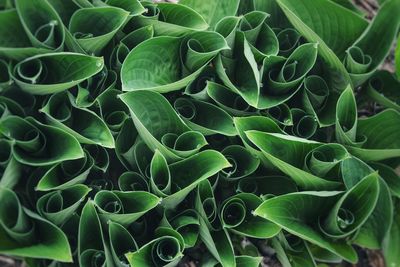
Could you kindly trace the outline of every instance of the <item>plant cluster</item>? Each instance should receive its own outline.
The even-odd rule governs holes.
[[[383,249],[388,267],[400,266],[400,178],[396,170],[400,163],[400,44],[397,50],[397,74],[378,69],[391,50],[400,28],[400,0],[383,0],[372,22],[349,0],[181,0],[178,4],[133,0],[0,0],[0,253],[22,259],[31,267],[48,266],[120,267],[173,266],[190,262],[198,266],[259,267],[266,249],[272,248],[276,257],[284,267],[310,267],[325,263],[358,262],[355,246],[371,249]]]

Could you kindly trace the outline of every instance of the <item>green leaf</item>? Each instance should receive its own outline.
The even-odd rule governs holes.
[[[244,15],[241,19],[238,25],[238,30],[242,31],[250,45],[252,51],[257,62],[262,62],[266,57],[273,56],[277,55],[279,51],[279,42],[277,37],[273,30],[268,25],[266,21],[269,15],[266,13],[258,11],[253,11]],[[223,23],[222,21],[218,25]]]
[[[278,234],[281,229],[280,227],[263,218],[255,216],[251,213],[262,203],[261,199],[253,194],[245,193],[240,193],[224,201],[221,208],[220,215],[223,227],[236,234],[256,238],[270,238]]]
[[[216,80],[217,76],[214,69],[212,67],[208,66],[209,67],[205,67],[198,77],[192,81],[186,86],[185,91],[185,95],[189,95],[197,100],[201,100],[205,101],[209,100],[209,95],[208,97],[207,90],[208,82]]]
[[[139,0],[107,0],[106,3],[106,4],[111,6],[118,7],[127,11],[128,11],[130,16],[136,16],[141,14],[145,12],[146,11],[145,9]]]
[[[221,0],[215,1],[210,1],[208,0],[204,2],[200,2],[193,0],[183,0],[178,3],[190,7],[198,12],[207,22],[211,27],[215,26],[220,19],[229,16],[234,16],[237,11],[239,6],[240,0],[226,1]]]
[[[73,160],[81,158],[85,155],[79,143],[72,135],[52,126],[41,124],[32,118],[24,119],[14,116],[10,116],[0,121],[0,133],[9,139],[13,141],[12,152],[16,160],[24,164],[35,166],[44,166],[59,163],[68,160]],[[63,139],[62,143],[58,142]]]
[[[203,229],[207,229],[209,228],[213,229],[212,224],[217,221],[217,210],[216,201],[214,195],[213,188],[212,188],[209,180],[205,180],[200,182],[197,188],[196,193],[194,204],[196,210],[199,214],[203,220],[206,225]]]
[[[304,0],[299,1],[287,0],[279,0],[278,3],[281,7],[290,21],[296,28],[300,32],[307,38],[309,38],[305,32],[309,33],[310,29],[321,38],[324,42],[339,58],[343,58],[346,49],[349,48],[364,31],[368,25],[367,21],[357,14],[340,6],[332,1],[322,0],[313,1],[312,3]],[[302,20],[305,25],[297,24],[298,20]],[[325,16],[320,15],[325,13]]]
[[[136,168],[134,156],[134,148],[135,142],[138,138],[138,133],[133,123],[133,121],[128,119],[124,122],[116,139],[115,148],[115,153],[117,157],[123,166],[127,169],[134,169]]]
[[[334,0],[332,1],[354,12],[359,14],[360,15],[365,15],[364,12],[365,11],[361,11],[358,6],[353,3],[352,1],[348,0]]]
[[[190,129],[176,113],[167,100],[161,94],[151,91],[138,90],[120,95],[121,100],[127,105],[130,111],[137,130],[140,135],[149,148],[153,150],[157,149],[169,160],[177,160],[197,153],[206,143],[205,137],[198,132],[191,131]],[[146,114],[152,114],[151,118]],[[191,142],[186,142],[186,140]]]
[[[229,235],[225,229],[219,230],[210,230],[204,221],[204,219],[200,218],[200,237],[209,251],[218,262],[224,267],[235,266],[235,259],[233,247]]]
[[[294,180],[299,187],[310,190],[315,189],[334,189],[338,187],[340,183],[321,178],[308,172],[302,170],[306,155],[321,145],[316,142],[287,135],[272,133],[266,133],[258,131],[245,131],[246,135],[254,145],[258,147],[269,162],[271,162],[274,166]]]
[[[396,172],[394,169],[387,165],[380,163],[370,163],[370,165],[373,169],[377,170],[382,178],[386,183],[390,190],[392,195],[399,197],[400,195],[400,176]]]
[[[236,256],[235,258],[236,264],[237,267],[259,267],[262,261],[262,257],[241,256]]]
[[[171,176],[167,161],[163,155],[156,149],[152,158],[150,168],[150,185],[152,192],[159,196],[164,197],[171,194]]]
[[[159,36],[163,35],[172,36],[179,36],[198,31],[205,31],[209,26],[202,16],[190,7],[181,4],[165,3],[161,3],[155,4],[149,1],[142,1],[142,5],[147,9],[147,12],[137,17],[134,17],[132,23],[137,27],[141,27],[151,25],[154,27],[155,34]],[[161,17],[163,20],[156,20]]]
[[[0,10],[0,34],[2,37],[0,40],[0,57],[5,58],[16,60],[22,60],[28,57],[33,56],[38,54],[47,53],[51,51],[51,50],[45,48],[41,48],[33,47],[30,40],[25,32],[24,28],[15,9],[10,9],[6,10]]]
[[[256,130],[264,132],[275,133],[284,133],[279,127],[272,119],[262,116],[250,116],[248,117],[235,117],[234,120],[235,126],[238,132],[239,136],[243,142],[246,148],[252,153],[258,156],[264,166],[271,168],[271,163],[263,156],[263,152],[259,151],[257,147],[247,136],[246,132],[249,130]]]
[[[235,50],[239,51],[236,59],[234,60],[225,57],[221,55],[217,57],[215,62],[217,74],[224,84],[226,86],[232,91],[241,96],[250,106],[257,107],[259,95],[260,95],[260,76],[254,56],[251,51],[250,46],[245,37],[244,33],[238,31],[235,44]]]
[[[129,13],[121,8],[111,7],[94,7],[92,8],[88,8],[80,9],[73,14],[70,20],[68,28],[78,44],[81,47],[89,54],[94,54],[98,55],[101,51],[111,40],[120,28],[124,25],[128,18]]]
[[[0,253],[21,257],[49,259],[64,262],[72,262],[71,250],[66,236],[58,227],[31,211],[22,206],[15,192],[5,188],[0,188],[0,235],[1,239],[0,248]]]
[[[326,69],[330,75],[328,84],[337,90],[341,91],[345,89],[350,81],[349,75],[340,60],[346,50],[367,27],[367,22],[356,14],[332,2],[325,0],[321,0],[310,2],[303,0],[299,1],[287,0],[278,0],[277,2],[293,26],[310,42],[314,42],[319,44],[318,52],[327,64]],[[330,19],[333,17],[340,17],[343,19],[337,20]],[[325,17],[319,14],[327,14]],[[330,34],[335,31],[338,34]],[[341,36],[339,42],[337,36]]]
[[[33,0],[34,1],[26,0],[17,0],[15,3],[16,9],[21,21],[21,23],[30,41],[34,47],[60,51],[63,49],[65,36],[65,31],[62,20],[52,6],[47,1]]]
[[[11,115],[15,115],[23,117],[25,116],[25,112],[21,105],[9,98],[4,96],[0,96],[0,119]]]
[[[289,21],[288,23],[287,19],[276,1],[275,1],[253,0],[254,4],[255,10],[263,11],[271,16],[269,20],[269,24],[274,28],[285,28],[289,26]]]
[[[95,207],[93,201],[88,201],[83,208],[79,222],[78,243],[78,257],[80,266],[101,266],[106,263],[106,259],[103,230],[102,229],[100,220]]]
[[[286,233],[286,236],[283,231],[277,237],[272,239],[272,246],[276,251],[277,257],[281,263],[284,267],[301,266],[312,266],[316,267],[317,266],[309,248],[309,244],[303,241],[300,241],[298,237]]]
[[[342,240],[333,240],[326,237],[316,229],[311,226],[326,209],[330,210],[342,193],[335,191],[329,192],[302,192],[283,195],[267,200],[256,209],[254,213],[275,223],[290,233],[336,254],[350,262],[357,262],[357,255],[355,251],[352,247]]]
[[[370,174],[364,178],[348,191],[340,198],[324,220],[320,222],[320,226],[323,233],[335,239],[343,238],[353,233],[364,224],[373,211],[377,202],[379,194],[379,177],[377,173]]]
[[[182,89],[201,73],[202,69],[222,50],[227,49],[226,43],[222,36],[214,32],[198,32],[190,35],[185,38],[181,38],[164,36],[156,37],[143,42],[134,48],[129,54],[123,64],[121,71],[122,86],[124,91],[129,91],[143,89],[157,91],[163,93]]]
[[[68,23],[72,15],[79,7],[73,0],[69,1],[59,0],[48,0],[49,4],[51,4],[60,17],[64,24],[64,25],[68,25]]]
[[[396,16],[400,11],[400,2],[397,0],[389,0],[382,5],[370,25],[355,43],[354,45],[360,48],[364,54],[370,57],[370,66],[360,74],[356,72],[350,71],[350,75],[353,81],[354,86],[359,86],[368,79],[385,59],[389,53],[396,38],[400,27],[400,19]],[[386,23],[389,19],[391,23]]]
[[[116,84],[117,78],[117,74],[113,71],[104,68],[100,72],[93,76],[92,76],[78,84],[76,95],[74,92],[74,101],[78,107],[89,107],[95,104],[96,100],[97,101],[101,109],[104,104],[103,102],[112,100],[102,100],[106,96],[100,97],[104,94],[111,94],[116,92],[111,90]],[[108,97],[112,99],[112,96]],[[117,101],[113,101],[114,104]],[[121,103],[115,104],[117,105]]]
[[[83,201],[84,201],[86,196],[91,190],[90,188],[82,184],[78,184],[70,187],[63,190],[59,190],[48,193],[39,198],[36,204],[36,207],[40,215],[42,216],[56,225],[60,226],[67,221],[80,206]]]
[[[247,115],[251,114],[252,109],[248,103],[238,94],[232,91],[227,87],[223,85],[208,81],[206,87],[207,93],[210,98],[216,102],[216,104],[230,114],[238,116],[243,115]]]
[[[105,222],[109,220],[117,222],[122,225],[126,226],[132,223],[138,219],[150,210],[156,207],[159,203],[160,199],[154,195],[150,193],[141,191],[131,192],[110,191],[102,190],[97,193],[94,198],[94,203],[99,211],[99,218]]]
[[[294,108],[290,110],[290,111],[292,119],[292,123],[291,127],[288,127],[287,132],[291,132],[292,135],[303,138],[308,139],[314,136],[318,128],[318,123],[315,117],[312,115],[307,114],[305,111],[297,108]]]
[[[168,228],[159,228],[159,237],[155,239],[141,247],[138,251],[131,253],[127,253],[126,256],[131,266],[145,267],[150,263],[154,266],[176,266],[179,261],[183,256],[182,252],[184,248],[183,244],[183,239],[178,232],[172,229]]]
[[[164,213],[163,219],[160,224],[160,227],[168,227],[177,231],[182,237],[184,241],[185,248],[190,248],[196,245],[199,237],[199,229],[200,225],[198,215],[196,211],[191,209],[187,209],[180,213],[175,216],[168,216]]]
[[[198,131],[205,135],[222,134],[228,136],[236,136],[236,130],[233,124],[233,120],[231,116],[226,112],[222,109],[214,105],[204,101],[198,100],[192,100],[188,98],[178,98],[174,103],[174,107],[177,112],[180,116],[191,129],[195,131]]]
[[[15,65],[12,69],[11,74],[13,79],[20,88],[28,93],[42,95],[60,92],[68,89],[76,85],[101,71],[104,63],[102,58],[67,52],[61,53],[52,53],[39,55],[24,59]]]
[[[104,92],[97,98],[97,102],[99,106],[101,117],[105,122],[113,135],[114,136],[119,133],[122,128],[124,123],[129,117],[129,111],[127,107],[117,98],[121,91],[114,89],[109,89]]]
[[[300,85],[307,74],[311,70],[315,63],[317,58],[318,46],[315,44],[304,44],[295,49],[291,55],[287,59],[280,57],[271,57],[264,60],[261,72],[262,78],[262,89],[258,104],[258,108],[270,108],[283,103],[290,99],[300,88]]]
[[[121,191],[149,191],[149,185],[147,179],[140,174],[136,172],[125,172],[119,177],[118,181],[118,185]]]
[[[255,176],[250,176],[239,180],[236,191],[246,193],[251,193],[261,197],[266,198],[272,196],[283,195],[289,193],[298,192],[297,186],[291,178],[283,176],[261,176],[253,177]]]
[[[77,106],[72,102],[71,95],[67,92],[62,92],[57,94],[53,94],[49,99],[47,103],[40,111],[44,113],[49,123],[73,135],[81,142],[87,144],[97,144],[109,148],[115,148],[115,141],[110,131],[104,121],[94,112],[88,109],[75,107]]]
[[[400,86],[400,82],[395,76],[395,75],[387,71],[382,70],[376,72],[366,84],[366,92],[371,99],[377,103],[387,108],[392,108],[400,112],[400,94],[399,90],[395,90]]]
[[[229,181],[238,180],[250,175],[256,171],[260,164],[260,159],[254,156],[250,151],[246,150],[243,146],[237,145],[231,145],[225,147],[221,152],[226,158],[232,166],[226,169],[222,170],[221,176]]]
[[[336,117],[335,132],[337,141],[342,144],[347,145],[357,146],[363,142],[363,140],[357,142],[357,128],[358,118],[356,102],[352,89],[349,85],[341,94],[337,102],[336,113]]]
[[[387,185],[383,179],[379,179],[379,196],[374,210],[367,220],[359,230],[355,238],[355,243],[367,248],[378,249],[382,247],[382,244],[390,228],[392,217],[392,202],[389,189]],[[374,173],[374,169],[373,169],[365,163],[356,158],[351,158],[344,160],[341,164],[341,169],[343,180],[347,188],[351,188],[366,176]],[[377,171],[381,171],[378,167]]]
[[[240,256],[236,256],[235,258],[236,264],[237,267],[257,267],[261,264],[262,260],[262,257],[241,256]]]
[[[379,0],[372,18],[350,0],[212,0],[193,1],[111,0],[0,0],[0,253],[20,261],[31,267],[51,266],[116,267],[136,266],[175,267],[188,263],[206,267],[260,266],[266,254],[275,257],[283,267],[311,267],[357,263],[359,249],[383,250],[387,265],[398,266],[397,218],[400,177],[398,172],[400,161],[400,95],[399,66],[393,72],[378,70],[398,37],[400,25],[400,0]],[[395,64],[399,64],[399,48],[394,48]]]
[[[16,161],[12,155],[12,145],[10,141],[2,139],[0,139],[0,177],[0,187],[8,188],[12,188],[17,185],[22,175],[22,167],[20,163]]]
[[[400,77],[400,43],[399,39],[400,41],[400,35],[399,38],[397,42],[397,46],[395,54],[395,58],[396,70],[397,77]]]
[[[314,149],[307,154],[305,161],[305,167],[309,172],[322,177],[336,176],[339,168],[339,164],[350,157],[350,155],[344,147],[338,144],[330,143],[332,144],[324,144]]]
[[[176,207],[179,203],[183,201],[188,194],[201,182],[216,174],[225,168],[230,167],[230,164],[221,153],[213,150],[205,150],[187,158],[169,165],[169,169],[171,177],[171,184],[175,187],[170,194],[162,199],[162,206],[166,209],[171,209]]]
[[[388,186],[383,179],[379,179],[379,194],[377,202],[375,208],[369,217],[366,221],[362,226],[355,239],[354,243],[366,248],[375,249],[382,249],[385,237],[389,234],[390,228],[392,224],[393,208],[392,197],[391,199],[390,191]]]
[[[392,109],[388,109],[369,118],[358,119],[358,123],[357,134],[365,137],[365,142],[361,148],[353,147],[348,147],[349,152],[363,160],[368,161],[378,161],[391,158],[399,157],[400,153],[400,143],[397,137],[397,133],[400,129],[398,129],[400,121],[400,113]],[[378,131],[375,129],[381,129]]]
[[[125,256],[125,254],[132,251],[137,250],[137,246],[136,242],[128,230],[121,225],[117,223],[110,221],[108,224],[108,228],[110,248],[113,260],[115,265],[120,267],[125,266],[129,264]]]
[[[94,161],[92,157],[87,153],[84,154],[86,155],[82,158],[74,160],[64,161],[53,166],[41,177],[37,185],[36,190],[42,191],[59,190],[67,189],[71,186],[79,184],[85,182],[88,176],[94,165]]]
[[[393,216],[393,223],[385,241],[384,250],[385,261],[388,266],[397,266],[400,262],[400,258],[398,253],[397,252],[400,246],[400,218],[399,213],[394,213]],[[395,209],[398,208],[398,202],[395,207]]]
[[[150,39],[154,37],[154,28],[151,26],[144,26],[129,33],[124,37],[121,39],[121,43],[122,43],[130,50],[131,50],[139,44],[144,41]]]

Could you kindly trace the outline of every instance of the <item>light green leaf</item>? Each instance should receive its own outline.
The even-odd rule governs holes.
[[[51,167],[40,179],[37,185],[36,190],[42,191],[59,190],[67,189],[71,186],[85,182],[88,175],[94,165],[93,158],[87,153],[84,154],[86,155],[82,158],[74,160],[64,161]]]
[[[200,74],[202,70],[220,51],[228,48],[225,41],[222,36],[214,32],[198,32],[190,35],[185,38],[169,37],[166,36],[156,37],[141,43],[132,50],[127,57],[121,69],[121,78],[124,91],[129,91],[141,89],[151,90],[161,92],[167,92],[182,89]]]
[[[11,74],[13,79],[19,87],[28,93],[42,95],[60,92],[68,89],[76,85],[101,71],[104,63],[102,58],[67,52],[61,53],[52,53],[39,55],[24,59],[15,65],[12,69]]]
[[[368,79],[385,59],[389,53],[396,38],[400,27],[400,19],[397,15],[400,11],[400,2],[397,0],[388,0],[382,5],[370,25],[355,43],[354,46],[358,47],[362,50],[363,54],[369,57],[370,66],[360,74],[349,70],[354,86],[359,86]],[[388,24],[388,19],[391,22]]]
[[[323,233],[332,238],[337,239],[343,238],[353,233],[365,223],[373,211],[377,202],[379,194],[379,177],[377,173],[373,173],[365,177],[340,198],[324,220],[320,221],[320,226]]]
[[[392,109],[388,109],[371,117],[359,119],[358,122],[357,134],[361,136],[365,136],[366,141],[361,148],[355,147],[347,147],[349,152],[363,160],[368,161],[378,161],[391,158],[399,157],[400,153],[400,139],[398,138],[398,134],[400,122],[400,113]],[[375,130],[379,128],[379,131]]]
[[[371,99],[377,103],[387,108],[392,108],[400,112],[400,91],[395,88],[400,88],[400,81],[396,78],[394,74],[384,70],[380,70],[375,73],[366,84],[366,92]]]
[[[230,237],[228,233],[225,229],[219,230],[210,230],[204,221],[204,219],[200,218],[200,237],[209,251],[218,262],[224,267],[231,267],[231,266],[235,267],[235,259],[233,247]]]
[[[357,255],[354,249],[343,240],[333,240],[326,237],[316,229],[311,226],[325,210],[329,210],[340,197],[341,193],[336,191],[327,192],[322,190],[321,192],[302,192],[289,194],[277,197],[267,200],[256,209],[254,213],[275,223],[290,233],[336,254],[350,262],[357,262]]]
[[[174,103],[174,107],[177,112],[185,122],[192,130],[200,132],[205,135],[222,134],[228,136],[236,136],[236,130],[233,124],[233,120],[231,116],[226,112],[222,109],[214,105],[204,101],[198,100],[192,100],[188,98],[178,98]]]
[[[388,233],[392,222],[392,202],[389,189],[387,185],[383,179],[379,179],[379,196],[375,208],[369,218],[362,226],[355,237],[354,242],[364,247],[375,249],[381,248],[384,239]],[[365,163],[356,158],[349,158],[341,162],[341,169],[343,180],[347,188],[350,189],[366,176],[374,173],[374,169],[373,169]]]
[[[132,118],[135,124],[137,130],[140,135],[149,148],[153,150],[157,149],[169,160],[177,160],[197,153],[206,143],[205,137],[198,132],[191,131],[190,129],[176,113],[167,100],[160,94],[155,92],[142,90],[138,90],[120,95],[121,100],[127,105],[130,110]],[[146,114],[152,114],[151,118]]]
[[[203,17],[211,27],[215,26],[220,19],[229,16],[234,16],[237,11],[239,6],[240,0],[224,1],[223,0],[211,1],[208,0],[203,2],[199,2],[195,0],[182,0],[178,3],[190,7],[194,10],[196,10],[199,14],[203,16]]]
[[[349,75],[340,60],[346,50],[367,27],[367,22],[358,15],[334,3],[327,0],[321,0],[310,2],[303,0],[299,1],[289,0],[278,0],[277,2],[282,9],[289,20],[296,29],[310,42],[314,42],[319,44],[319,55],[323,58],[327,65],[326,67],[330,75],[328,84],[337,90],[342,91],[347,87],[350,81]],[[332,17],[341,17],[342,19],[331,20]],[[337,36],[341,36],[339,42]],[[319,14],[330,14],[325,16]],[[337,34],[330,34],[337,31]]]
[[[0,38],[0,57],[16,60],[22,60],[28,57],[33,56],[38,54],[47,53],[51,52],[51,50],[46,48],[41,48],[33,47],[30,40],[27,35],[19,18],[17,11],[14,9],[10,9],[6,10],[0,10],[0,34],[3,38]]]
[[[300,85],[307,74],[313,67],[317,59],[318,45],[309,43],[302,45],[295,49],[291,55],[286,59],[282,57],[269,57],[265,58],[263,64],[261,72],[262,82],[262,87],[258,102],[257,107],[262,109],[276,106],[285,102],[291,98],[300,88]]]
[[[39,198],[36,204],[36,207],[40,215],[52,222],[56,225],[60,226],[66,222],[80,206],[83,201],[84,201],[86,196],[91,190],[90,188],[86,186],[81,184],[77,184],[63,190],[59,190],[48,193]]]
[[[270,238],[276,235],[281,231],[280,227],[263,218],[255,216],[251,213],[262,203],[262,199],[253,194],[247,193],[240,193],[226,200],[222,205],[220,212],[221,223],[224,228],[237,234],[254,238]]]
[[[221,153],[213,150],[205,150],[187,158],[169,165],[169,169],[171,176],[171,184],[176,188],[170,191],[172,193],[162,199],[162,206],[166,209],[174,209],[179,203],[183,201],[188,194],[201,182],[216,174],[222,170],[222,169],[230,167],[230,164]]]
[[[30,41],[33,45],[35,47],[59,51],[63,50],[65,35],[65,31],[62,20],[52,6],[47,1],[33,0],[17,0],[15,3],[16,9],[21,21],[21,23]]]
[[[99,218],[105,222],[109,220],[116,222],[124,226],[127,226],[135,221],[145,214],[145,213],[154,208],[160,203],[160,199],[154,195],[150,193],[142,191],[129,192],[111,191],[102,190],[97,193],[94,198],[94,203],[99,211]]]
[[[24,164],[35,166],[44,166],[59,163],[68,160],[75,160],[83,157],[84,153],[78,141],[71,135],[58,128],[51,126],[42,124],[32,118],[24,119],[14,116],[10,116],[0,121],[0,133],[9,139],[13,141],[12,152],[16,160]],[[59,140],[63,140],[63,142],[59,142]]]
[[[81,142],[87,144],[97,144],[109,148],[115,148],[115,141],[109,129],[103,120],[94,112],[85,108],[78,108],[72,100],[72,96],[67,92],[60,92],[62,93],[55,94],[50,97],[47,103],[40,111],[44,113],[49,123],[73,135]]]
[[[395,59],[396,69],[397,77],[400,78],[400,35],[397,42],[397,46],[395,54]]]
[[[106,258],[103,232],[100,220],[95,207],[93,201],[88,201],[83,208],[79,222],[78,239],[78,257],[80,266],[90,267],[94,265],[95,266],[103,266],[106,262]]]
[[[70,32],[76,40],[79,46],[83,48],[88,54],[94,54],[98,55],[101,51],[111,40],[120,28],[124,25],[128,18],[129,13],[121,8],[111,7],[94,7],[92,8],[88,8],[80,9],[73,14],[70,20],[68,28]]]
[[[167,228],[159,228],[159,237],[151,241],[140,248],[135,252],[128,253],[125,255],[129,262],[131,266],[145,267],[149,266],[149,262],[153,266],[158,267],[164,266],[169,267],[176,266],[179,261],[183,256],[182,252],[184,248],[183,239],[181,235],[173,229]]]
[[[16,193],[8,189],[0,187],[0,235],[1,239],[0,248],[0,253],[20,257],[37,258],[55,260],[63,262],[72,262],[71,250],[66,236],[58,227],[31,211],[23,207],[20,202]]]
[[[141,27],[151,25],[154,27],[155,34],[159,36],[163,35],[172,36],[181,36],[198,31],[205,31],[209,26],[202,16],[190,7],[181,4],[165,3],[160,3],[156,4],[149,1],[142,1],[142,4],[148,11],[142,15],[133,18],[132,23],[137,27]]]
[[[398,266],[400,263],[400,256],[398,252],[398,250],[400,247],[400,216],[398,212],[393,214],[394,215],[393,219],[393,223],[391,227],[390,231],[386,238],[383,251],[384,251],[385,261],[387,265],[387,266],[392,267]],[[398,202],[395,207],[395,209],[398,209]]]
[[[340,183],[321,178],[303,170],[302,169],[306,155],[314,149],[320,146],[322,144],[316,142],[287,135],[272,133],[268,133],[257,131],[247,131],[246,134],[247,138],[262,151],[263,155],[278,169],[293,179],[299,187],[310,190],[315,189],[336,189]]]
[[[245,149],[245,147],[238,145],[231,145],[225,147],[221,152],[226,158],[232,166],[226,169],[222,170],[221,176],[229,181],[238,180],[250,175],[256,171],[260,164],[260,159],[255,156],[249,151]]]

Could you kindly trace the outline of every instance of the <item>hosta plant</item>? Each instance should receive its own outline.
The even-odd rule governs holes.
[[[314,267],[358,262],[363,249],[383,251],[387,267],[400,266],[400,44],[395,51],[395,74],[380,68],[398,38],[400,25],[400,0],[382,0],[375,16],[371,20],[349,0],[181,0],[177,3],[157,3],[146,0],[0,0],[0,253],[24,261],[27,266],[139,267],[186,266],[258,267],[266,255],[286,267]]]

